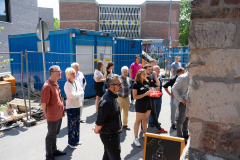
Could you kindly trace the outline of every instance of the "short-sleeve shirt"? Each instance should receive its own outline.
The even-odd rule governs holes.
[[[83,81],[85,78],[82,72],[79,71],[76,75],[75,81],[76,79],[80,84],[83,88],[84,85]]]
[[[173,74],[174,72],[174,77],[177,73],[176,74],[177,68],[181,67],[181,63],[179,61],[178,63],[174,62],[171,64],[171,69],[174,69]]]
[[[147,78],[149,82],[151,88],[152,87],[156,87],[155,82],[156,84],[156,80],[153,74],[152,74],[147,77]]]
[[[46,117],[47,121],[53,122],[57,121],[63,117],[64,115],[64,108],[63,103],[60,92],[58,84],[53,82],[49,79],[44,83],[41,94],[41,103],[46,103]]]
[[[99,77],[99,79],[103,79],[103,75],[97,68],[94,73],[94,79],[97,77]]]
[[[145,93],[149,90],[149,86],[150,87],[148,82],[145,82],[141,83],[137,81],[136,80],[133,84],[132,89],[136,89],[137,91],[137,95],[140,95]],[[145,97],[136,100],[136,104],[134,105],[139,106],[145,106],[150,104],[150,98],[149,96],[145,96]]]
[[[138,70],[142,68],[142,66],[139,61],[138,65],[135,61],[134,63],[131,64],[130,68],[132,71],[132,78],[134,79],[136,77]]]

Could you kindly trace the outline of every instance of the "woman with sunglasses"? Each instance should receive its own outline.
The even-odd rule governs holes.
[[[94,89],[96,93],[96,99],[95,103],[96,107],[96,113],[98,113],[98,105],[99,101],[104,94],[103,85],[104,87],[105,78],[104,78],[102,73],[101,71],[104,66],[104,63],[102,61],[98,61],[97,64],[97,66],[94,73],[94,81],[95,79],[94,85]]]
[[[149,85],[148,81],[146,77],[146,70],[144,69],[140,69],[137,73],[136,78],[135,76],[135,81],[133,85],[132,90],[133,98],[136,99],[135,107],[136,115],[136,119],[134,125],[134,131],[135,137],[134,141],[133,141],[136,146],[140,147],[141,145],[139,141],[138,136],[139,126],[142,120],[143,132],[143,133],[142,137],[144,138],[147,131],[147,121],[151,111],[151,100],[149,96],[148,96],[150,93],[149,89]]]
[[[81,144],[79,137],[80,123],[80,107],[84,97],[84,93],[83,89],[78,81],[75,81],[76,73],[74,69],[72,68],[67,68],[65,71],[67,81],[64,86],[64,90],[66,94],[67,97],[66,106],[68,121],[68,146],[74,149],[78,147],[76,146]]]

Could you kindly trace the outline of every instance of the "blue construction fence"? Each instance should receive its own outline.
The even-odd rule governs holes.
[[[189,62],[189,58],[190,48],[187,46],[183,46],[185,47],[173,47],[169,49],[169,47],[164,48],[159,52],[163,52],[161,53],[148,53],[148,55],[157,60],[158,65],[162,68],[166,69],[166,68],[168,65],[168,63],[172,64],[175,60],[175,57],[178,56],[180,57],[180,62],[185,69],[186,69],[186,66]],[[170,55],[170,63],[169,61],[169,57]],[[171,53],[169,54],[169,53],[171,49]]]

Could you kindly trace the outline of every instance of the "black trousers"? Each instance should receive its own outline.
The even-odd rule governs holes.
[[[132,90],[131,92],[131,101],[134,100],[133,97]],[[131,81],[131,89],[132,89],[133,83],[136,81]]]
[[[120,155],[121,151],[120,140],[120,133],[112,134],[108,134],[100,133],[100,137],[102,142],[104,146],[104,152],[103,159],[101,160],[121,160],[121,156]]]
[[[150,116],[152,116],[153,122],[157,129],[160,130],[161,128],[161,127],[158,121],[157,116],[155,102],[153,98],[151,98],[151,112]]]
[[[53,122],[51,122],[47,121],[48,127],[47,125],[48,129],[48,132],[45,140],[46,148],[46,157],[52,157],[54,152],[57,150],[56,142],[57,136],[57,135],[60,131],[62,120],[62,118],[57,121]]]
[[[157,129],[160,130],[161,130],[161,126],[159,122],[158,122],[156,110],[155,103],[153,98],[151,98],[151,112],[150,116],[152,116],[153,122]],[[141,127],[143,130],[142,124],[142,120],[141,123]]]

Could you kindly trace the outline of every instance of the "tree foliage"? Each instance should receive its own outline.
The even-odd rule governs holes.
[[[189,31],[191,19],[190,20],[191,10],[191,0],[181,0],[180,17],[179,35],[179,46],[187,46],[189,43]]]
[[[0,68],[5,68],[5,65],[1,65],[3,63],[7,64],[8,63],[11,61],[13,61],[13,59],[7,59],[2,61],[1,59],[3,59],[3,56],[0,56],[0,64]],[[0,27],[0,32],[3,31],[4,27]],[[1,45],[1,41],[0,43]]]
[[[54,30],[60,30],[60,22],[58,18],[54,18]]]

